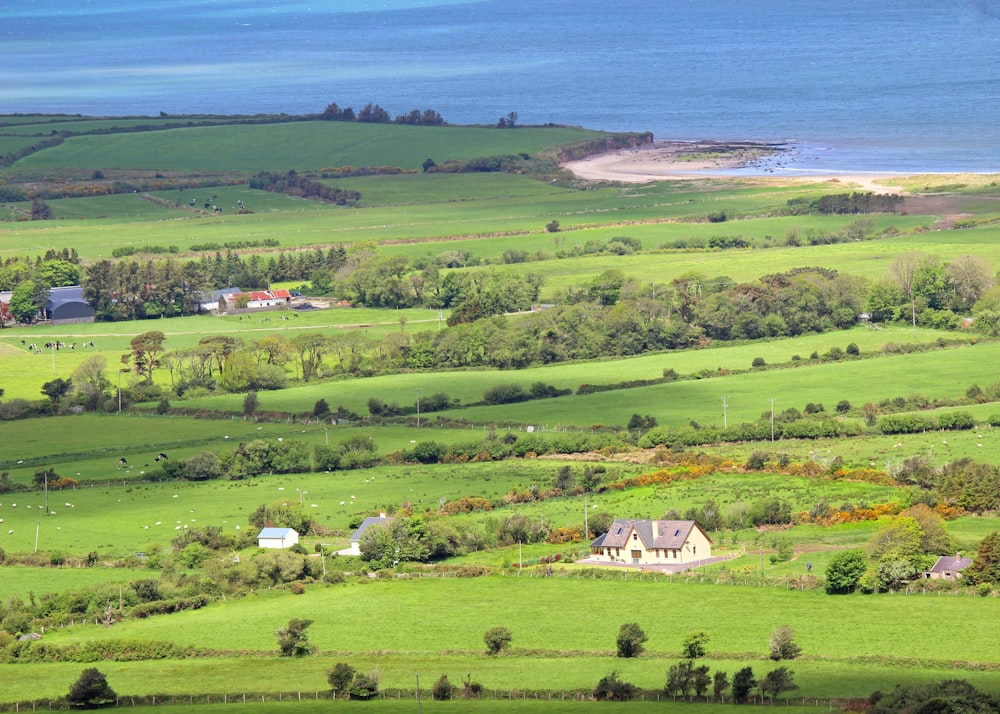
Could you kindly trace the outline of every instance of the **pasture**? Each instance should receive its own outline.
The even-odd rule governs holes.
[[[714,502],[724,514],[771,498],[787,501],[796,513],[818,505],[911,504],[918,494],[908,487],[721,469],[698,479],[520,503],[504,502],[505,493],[551,488],[559,467],[601,464],[603,484],[654,471],[650,452],[378,468],[199,482],[152,482],[158,452],[179,460],[209,449],[224,454],[251,438],[333,446],[351,436],[371,436],[380,455],[409,449],[421,441],[462,444],[533,424],[545,436],[602,425],[622,429],[634,413],[668,426],[733,424],[814,402],[831,412],[842,399],[853,407],[841,419],[860,420],[860,405],[918,393],[930,399],[963,400],[970,384],[995,384],[1000,344],[949,331],[890,326],[508,371],[441,371],[317,381],[259,395],[259,411],[283,414],[270,420],[240,417],[243,394],[172,398],[170,404],[221,418],[86,414],[0,423],[0,469],[16,484],[32,484],[36,469],[49,467],[79,482],[73,490],[4,493],[0,499],[0,557],[97,556],[93,568],[0,566],[0,602],[160,578],[179,590],[209,581],[233,558],[254,559],[257,548],[217,555],[201,570],[189,570],[172,559],[163,572],[143,568],[135,553],[166,554],[174,537],[206,525],[231,535],[252,531],[247,518],[260,504],[295,501],[323,528],[302,541],[307,550],[344,548],[356,519],[379,511],[435,514],[446,501],[472,495],[493,500],[495,509],[453,516],[453,522],[487,534],[506,516],[519,515],[557,527],[579,527],[588,516],[657,517]],[[400,697],[362,705],[380,712],[412,711],[415,672],[425,690],[444,672],[459,686],[463,675],[509,696],[507,702],[422,703],[428,711],[605,711],[603,703],[514,700],[511,690],[587,692],[612,669],[644,689],[660,690],[688,632],[710,632],[708,665],[731,673],[749,663],[760,676],[776,665],[766,660],[768,637],[779,625],[791,625],[804,656],[790,664],[799,686],[792,698],[865,697],[878,688],[961,677],[988,691],[999,692],[1000,597],[972,597],[968,591],[837,597],[804,586],[805,562],[820,576],[836,552],[868,543],[884,520],[827,527],[802,522],[781,530],[740,529],[713,533],[716,552],[736,557],[683,576],[617,572],[602,577],[568,560],[587,552],[586,543],[503,545],[453,558],[451,566],[489,565],[491,575],[473,578],[400,572],[367,578],[361,560],[336,555],[321,561],[344,581],[249,590],[194,610],[104,625],[78,623],[46,630],[43,642],[56,646],[119,640],[172,643],[197,650],[189,659],[97,663],[120,695],[184,696],[325,692],[333,663],[379,669],[382,688],[404,690]],[[0,172],[5,179],[49,178],[86,183],[97,168],[111,181],[162,172],[164,185],[181,176],[244,177],[259,170],[321,172],[345,166],[395,166],[408,174],[321,180],[362,193],[358,208],[341,208],[237,185],[49,201],[57,220],[0,222],[0,259],[71,247],[89,261],[123,247],[174,246],[185,260],[196,243],[278,239],[281,250],[374,241],[382,254],[422,259],[464,250],[475,269],[489,269],[524,251],[508,269],[543,275],[542,302],[613,268],[648,285],[651,292],[684,272],[742,281],[810,265],[880,279],[898,254],[917,250],[944,262],[971,253],[999,265],[996,189],[988,180],[914,177],[903,182],[916,195],[902,214],[871,216],[877,239],[788,247],[785,236],[841,233],[858,216],[785,215],[788,201],[853,190],[842,183],[783,185],[769,180],[709,178],[633,186],[590,185],[511,174],[424,174],[420,164],[498,154],[544,154],[555,144],[607,136],[574,128],[407,127],[307,121],[73,136]],[[23,327],[0,331],[3,398],[40,399],[42,383],[70,375],[88,356],[104,356],[113,392],[131,337],[151,329],[165,332],[167,349],[189,348],[206,336],[260,337],[353,330],[371,337],[440,329],[445,313],[419,309],[393,311],[360,308],[310,311],[293,316],[195,317],[129,323]],[[710,445],[703,450],[740,465],[756,450],[804,460],[888,469],[915,455],[938,465],[964,457],[1000,465],[998,430],[983,426],[973,431],[822,440]],[[668,370],[701,377],[644,387],[422,414],[422,423],[330,425],[303,418],[320,398],[366,416],[369,397],[406,405],[440,392],[470,405],[496,384],[541,382],[560,389],[659,378]],[[80,662],[0,664],[0,702],[62,696],[84,665]],[[177,118],[16,117],[0,128],[0,152],[16,151],[54,130],[93,131],[172,123]],[[308,636],[319,652],[303,659],[278,658],[274,631],[294,617],[315,620]],[[947,530],[966,554],[998,526],[995,514],[949,520]],[[638,621],[650,636],[644,657],[614,658],[615,633],[626,620]],[[513,630],[513,649],[498,658],[485,655],[482,632],[498,624]],[[261,703],[258,711],[357,711],[355,703]],[[644,252],[628,256],[585,251],[618,235],[641,240]],[[854,342],[865,359],[830,362],[808,358]],[[678,247],[738,235],[751,247],[729,250]],[[610,705],[633,713],[678,708],[665,701]],[[94,342],[95,347],[28,352],[28,344]],[[987,403],[960,407],[982,424],[1000,408]],[[533,564],[557,553],[565,556],[550,578]],[[926,346],[910,355],[882,349],[890,343]],[[767,556],[790,545],[793,558],[772,564]],[[964,211],[975,227],[945,230]],[[691,705],[685,711],[715,714],[719,705]],[[207,196],[226,213],[207,216]],[[155,380],[167,387],[171,376],[161,368]],[[234,216],[239,200],[255,212]],[[235,704],[200,704],[205,713]],[[30,204],[3,208],[11,218]],[[750,369],[759,356],[769,369]]]
[[[316,170],[346,166],[390,166],[417,170],[429,156],[439,163],[476,157],[524,152],[534,153],[557,144],[601,138],[609,134],[568,127],[539,128],[526,126],[514,131],[477,127],[431,127],[343,122],[308,121],[281,124],[213,126],[93,136],[73,136],[57,147],[34,154],[18,162],[18,170],[71,169],[156,169],[170,171],[259,171]]]
[[[213,659],[100,664],[118,691],[138,695],[271,691],[312,692],[325,689],[325,673],[336,661],[347,661],[359,669],[378,667],[383,688],[414,689],[413,672],[420,672],[425,687],[443,672],[457,683],[467,672],[489,689],[588,691],[612,669],[644,689],[662,688],[667,668],[678,661],[683,637],[694,628],[710,632],[708,666],[730,672],[748,664],[761,674],[776,665],[765,660],[769,634],[781,624],[790,624],[804,653],[801,659],[788,663],[800,688],[791,697],[864,697],[889,683],[912,683],[959,676],[987,690],[997,691],[994,666],[998,599],[951,596],[831,597],[821,592],[739,587],[673,580],[664,576],[596,581],[567,572],[548,578],[509,575],[470,579],[430,578],[310,588],[301,596],[271,590],[188,613],[117,625],[112,628],[79,625],[50,632],[48,642],[66,644],[114,637],[131,640],[170,642],[222,649]],[[82,666],[78,664],[0,665],[9,687],[8,699],[60,695]],[[273,630],[293,617],[315,620],[308,634],[320,653],[297,661],[267,655],[275,650]],[[614,637],[623,618],[620,602],[630,603],[627,618],[639,622],[649,635],[646,655],[628,661],[614,657]],[[514,634],[513,651],[501,657],[485,656],[481,633],[495,625],[507,626]],[[953,637],[941,637],[938,629],[917,624],[936,621],[946,606]],[[559,616],[571,602],[574,617]],[[225,654],[238,651],[248,654],[238,659]]]

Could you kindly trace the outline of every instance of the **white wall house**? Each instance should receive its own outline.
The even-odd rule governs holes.
[[[299,534],[293,528],[273,527],[267,527],[262,529],[258,535],[258,546],[264,548],[273,548],[280,549],[289,548],[299,543]]]

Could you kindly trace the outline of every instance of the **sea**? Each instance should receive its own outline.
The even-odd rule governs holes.
[[[394,115],[431,108],[455,124],[491,124],[515,111],[519,124],[564,124],[602,130],[653,132],[657,140],[749,140],[787,144],[791,148],[771,170],[791,173],[1000,172],[1000,0],[489,0],[456,2],[405,0],[0,0],[0,114],[41,112],[93,115],[320,113],[330,102],[359,109],[371,101]]]

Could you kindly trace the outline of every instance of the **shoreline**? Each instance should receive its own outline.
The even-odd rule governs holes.
[[[900,172],[872,172],[801,169],[787,166],[797,148],[794,144],[745,141],[655,141],[651,144],[594,155],[583,159],[564,163],[563,167],[580,179],[627,183],[687,180],[702,178],[742,178],[779,182],[809,183],[824,182],[855,184],[874,192],[901,191],[900,187],[891,185],[893,180],[915,174]]]

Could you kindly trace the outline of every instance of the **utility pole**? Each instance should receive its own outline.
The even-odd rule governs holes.
[[[770,398],[771,412],[770,416],[771,436],[771,441],[774,442],[775,440],[774,417],[774,408],[775,398]]]
[[[421,714],[422,710],[421,699],[421,695],[419,681],[419,672],[414,672],[416,679],[416,696],[418,707],[418,714]]]
[[[419,398],[420,394],[420,390],[418,387],[415,391],[416,395],[416,408],[417,424],[417,428],[421,427],[420,426],[420,400]]]
[[[585,527],[584,538],[589,540],[588,508],[586,494],[584,494],[584,511]]]
[[[722,404],[724,419],[724,429],[728,428],[727,427],[727,409],[728,405],[727,401],[727,397],[724,395],[722,398]]]

